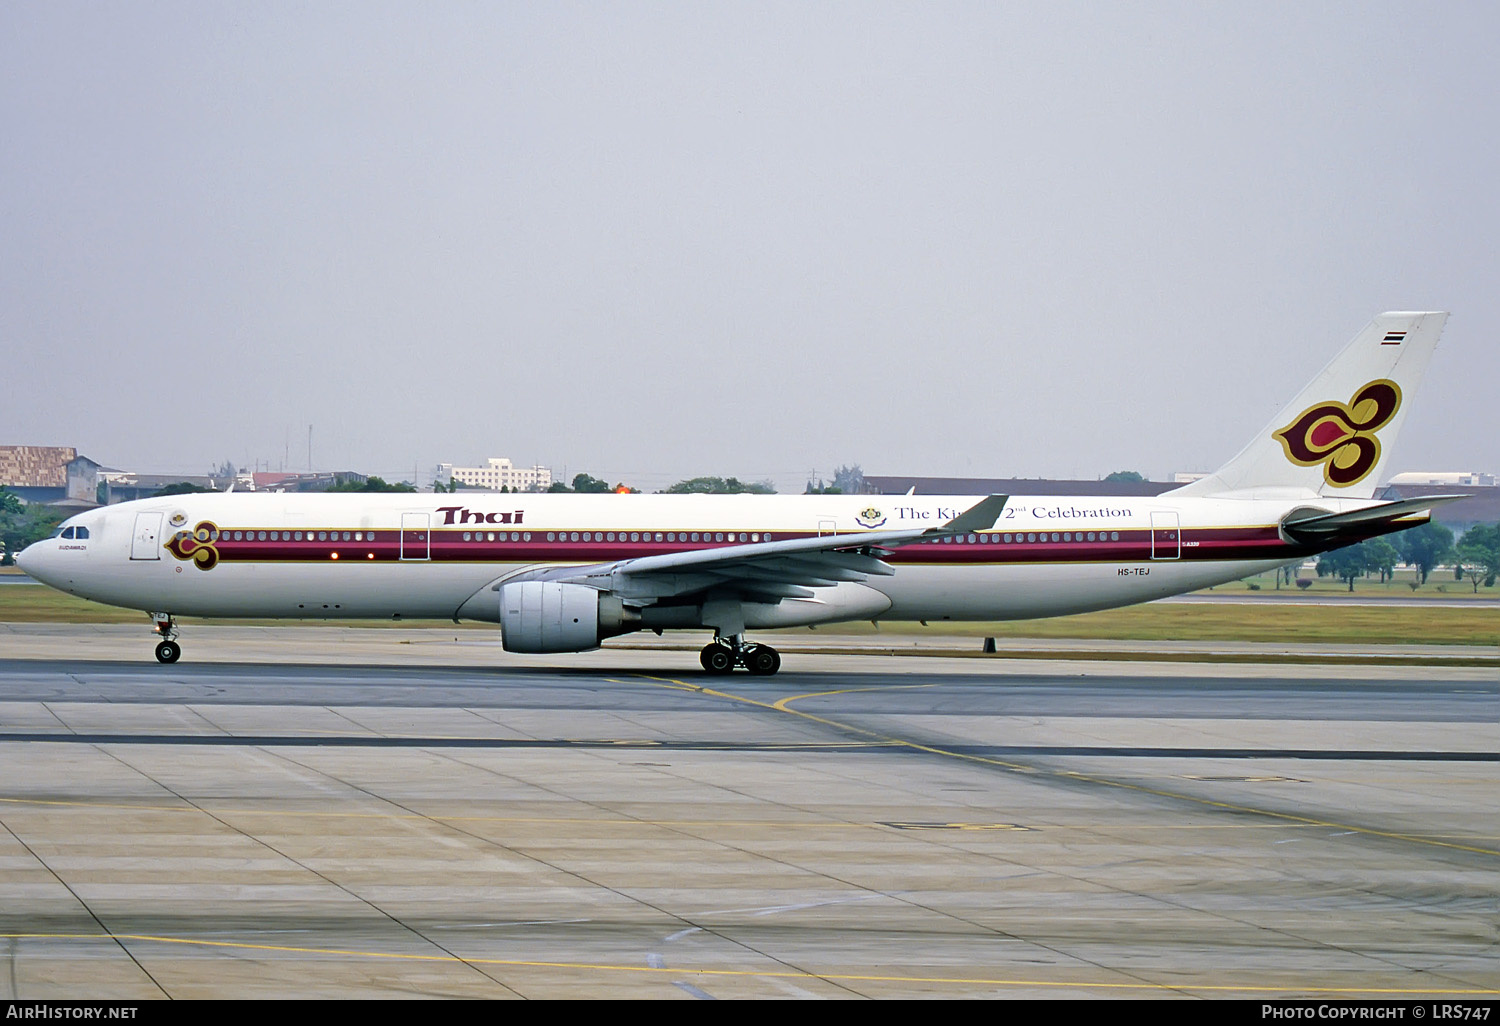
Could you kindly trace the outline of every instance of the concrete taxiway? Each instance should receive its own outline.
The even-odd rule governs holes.
[[[317,627],[193,629],[176,666],[155,665],[144,628],[0,624],[0,997],[190,998],[299,996],[636,997],[1058,996],[1405,997],[1500,994],[1500,685],[1494,667],[1212,664],[795,654],[775,678],[705,678],[692,653],[638,646],[565,657],[511,657],[488,632]]]

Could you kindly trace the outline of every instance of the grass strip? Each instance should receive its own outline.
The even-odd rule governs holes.
[[[843,635],[936,636],[1144,641],[1232,641],[1301,644],[1381,644],[1500,645],[1500,607],[1352,606],[1332,603],[1289,605],[1272,601],[1261,603],[1157,603],[1051,619],[997,622],[934,621],[928,628],[915,623],[883,623],[877,628],[866,622],[830,625],[823,629]],[[99,604],[38,585],[0,585],[0,622],[110,623],[147,624],[144,613]],[[327,620],[234,620],[183,618],[185,624],[255,625],[264,623],[292,629],[299,624],[454,629],[449,621]],[[472,624],[473,629],[494,630],[493,624]]]

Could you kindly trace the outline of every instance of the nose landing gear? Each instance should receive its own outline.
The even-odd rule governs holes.
[[[164,664],[175,663],[181,656],[181,646],[174,640],[177,636],[177,629],[169,613],[153,613],[152,617],[155,622],[154,632],[164,638],[156,645],[155,654],[158,661]]]
[[[716,636],[714,641],[703,648],[700,654],[700,662],[706,672],[712,675],[725,675],[731,673],[736,666],[742,666],[754,675],[768,676],[777,673],[781,664],[780,655],[775,649],[767,645],[745,642],[742,634],[728,637]]]

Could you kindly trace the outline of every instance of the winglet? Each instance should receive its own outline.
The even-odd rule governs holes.
[[[990,529],[999,517],[1009,499],[1009,495],[990,495],[942,526],[930,529],[927,533],[952,533],[957,534]]]

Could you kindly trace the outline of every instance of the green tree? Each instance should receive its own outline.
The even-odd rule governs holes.
[[[1386,538],[1373,538],[1363,543],[1360,547],[1366,560],[1366,568],[1368,572],[1378,572],[1382,584],[1393,578],[1395,565],[1400,559],[1399,551]]]
[[[217,491],[213,488],[202,486],[183,481],[167,485],[155,492],[152,497],[161,497],[184,494],[206,493]]]
[[[330,487],[325,491],[344,493],[407,493],[416,492],[416,487],[408,482],[388,482],[377,476],[372,475],[362,482],[351,480]]]
[[[1430,522],[1424,525],[1411,528],[1392,537],[1404,562],[1418,567],[1420,582],[1425,583],[1431,571],[1451,558],[1453,552],[1454,538],[1452,531],[1440,523]]]
[[[1500,521],[1492,525],[1476,525],[1463,535],[1463,541],[1476,541],[1488,548],[1493,555],[1495,563],[1500,563]],[[1500,573],[1500,569],[1491,572],[1485,580],[1485,587],[1493,587]]]
[[[65,517],[65,513],[39,504],[21,505],[17,497],[10,493],[0,493],[0,497],[7,494],[10,499],[0,498],[0,545],[4,551],[4,556],[0,558],[0,565],[13,565],[15,554],[34,542],[50,535]]]
[[[710,494],[739,494],[743,493],[762,494],[774,494],[775,490],[769,482],[742,482],[733,477],[727,479],[709,476],[704,476],[679,481],[665,490],[667,494],[703,493]]]
[[[1111,473],[1103,479],[1107,482],[1143,482],[1147,480],[1142,474],[1134,471],[1117,471]]]
[[[609,493],[615,490],[607,481],[595,478],[585,473],[580,473],[574,476],[572,484],[572,491],[579,493]]]
[[[549,493],[568,493],[572,491],[563,481],[555,481],[545,490]]]
[[[1476,593],[1481,582],[1491,587],[1500,571],[1500,524],[1492,525],[1476,525],[1467,531],[1455,547],[1455,554],[1463,574],[1472,581]]]
[[[1369,561],[1361,543],[1332,551],[1323,555],[1316,566],[1319,576],[1331,575],[1348,583],[1348,591],[1353,591],[1354,580],[1367,572]]]

